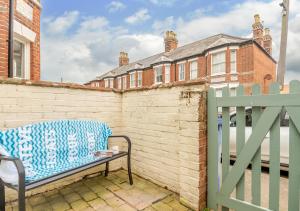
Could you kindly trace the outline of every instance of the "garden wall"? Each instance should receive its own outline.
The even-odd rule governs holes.
[[[206,206],[206,86],[202,81],[183,85],[179,84],[163,85],[156,87],[144,89],[131,90],[123,92],[101,89],[92,89],[77,85],[67,84],[58,84],[38,82],[0,81],[0,129],[15,127],[35,122],[62,119],[88,119],[99,120],[107,122],[113,130],[113,134],[127,134],[132,140],[132,167],[134,173],[180,194],[181,201],[192,208],[197,210]],[[44,191],[68,184],[74,181],[81,179],[84,174],[91,174],[95,172],[99,172],[102,168],[96,168],[84,173],[78,174],[63,180],[33,191],[27,194],[32,194]],[[122,166],[121,162],[117,162],[112,166],[113,170]],[[127,169],[126,162],[123,162],[123,167]],[[14,198],[10,191],[10,199]]]

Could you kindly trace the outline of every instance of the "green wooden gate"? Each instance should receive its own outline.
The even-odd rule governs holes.
[[[280,114],[284,108],[289,115],[289,170],[288,211],[299,211],[300,177],[300,81],[292,81],[290,84],[290,90],[289,94],[280,94],[279,88],[279,84],[272,84],[268,95],[262,95],[258,85],[252,86],[252,96],[245,96],[243,86],[238,87],[236,96],[230,96],[229,88],[223,88],[222,93],[222,97],[216,97],[215,90],[211,88],[208,93],[208,207],[217,210],[219,206],[224,211],[231,209],[242,211],[256,211],[279,210],[280,176]],[[265,208],[261,206],[261,144],[268,133],[270,134],[269,153],[269,207]],[[230,134],[230,112],[232,108],[236,108],[236,160],[233,166],[230,167],[230,148],[229,144]],[[251,165],[251,194],[252,202],[245,202],[245,179],[244,174],[250,163]],[[252,132],[247,142],[245,139],[245,108],[252,107]],[[220,114],[220,109],[222,114],[222,142],[221,146],[222,156],[222,162],[220,162],[218,140],[218,114]],[[219,164],[222,171],[222,177],[218,178],[218,174]],[[234,189],[236,192],[236,197],[231,196]]]

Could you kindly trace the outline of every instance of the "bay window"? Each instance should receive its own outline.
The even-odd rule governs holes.
[[[142,71],[138,71],[138,82],[137,80],[138,84],[138,87],[142,87],[142,76],[143,72]]]
[[[212,54],[212,62],[211,75],[224,74],[226,73],[226,51],[221,52]]]
[[[127,76],[125,76],[127,75],[123,76],[123,81],[122,88],[125,89],[127,88]]]
[[[169,83],[170,81],[170,65],[165,65],[165,83]]]
[[[135,73],[136,72],[131,72],[130,75],[130,88],[132,88],[136,87]]]
[[[190,80],[191,80],[197,79],[198,75],[197,77],[198,73],[198,65],[197,61],[191,61],[190,64]]]
[[[162,66],[159,66],[154,68],[155,77],[154,81],[155,79],[155,84],[162,83],[163,79],[162,74]]]
[[[110,79],[109,82],[109,86],[110,88],[114,88],[114,79]]]
[[[186,64],[182,63],[178,65],[179,71],[179,81],[181,81],[185,80],[185,65]]]
[[[104,79],[105,87],[106,88],[110,87],[109,86],[109,82],[108,79]]]
[[[118,85],[118,89],[122,89],[122,81],[121,77],[118,77],[117,80]]]

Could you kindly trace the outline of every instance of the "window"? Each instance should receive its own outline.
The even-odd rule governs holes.
[[[122,89],[122,78],[120,77],[119,76],[117,80],[118,82],[118,89]]]
[[[178,68],[179,66],[179,81],[185,80],[185,64],[179,64]]]
[[[104,79],[105,84],[105,88],[108,88],[109,87],[109,83],[108,79]]]
[[[198,71],[198,65],[197,61],[194,61],[190,62],[190,80],[192,80],[197,79],[198,75],[197,77]]]
[[[131,74],[130,72],[130,88],[132,88],[136,87],[135,73],[136,72],[132,72]]]
[[[236,60],[237,55],[236,50],[231,50],[230,55],[231,69],[231,73],[236,73],[237,71],[237,64],[236,62],[237,58]]]
[[[127,82],[126,77],[128,76],[123,76],[123,84],[122,85],[123,89],[126,89],[127,87]]]
[[[163,80],[162,73],[162,66],[160,66],[155,68],[154,67],[155,75],[155,83],[157,84],[158,83],[162,83],[162,78]]]
[[[20,40],[14,40],[14,47],[13,66],[13,77],[17,78],[28,79],[30,78],[29,70],[30,60],[30,44],[26,42],[24,42]]]
[[[139,71],[138,74],[138,87],[142,87],[142,76],[143,72]]]
[[[225,51],[223,52],[212,54],[212,73],[211,73],[212,75],[217,74],[225,74],[226,70],[226,53]]]
[[[110,79],[109,87],[112,88],[114,88],[114,79]]]
[[[169,83],[170,81],[170,65],[165,65],[165,83]]]
[[[236,88],[230,88],[230,96],[236,96]]]

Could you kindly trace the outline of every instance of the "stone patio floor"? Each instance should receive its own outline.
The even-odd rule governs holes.
[[[133,175],[134,183],[132,186],[129,185],[127,171],[121,170],[116,172],[112,172],[106,177],[100,176],[84,179],[78,182],[65,187],[29,197],[26,203],[27,211],[51,211],[78,210],[87,211],[92,210],[111,211],[132,211],[136,210],[155,211],[155,210],[164,211],[174,210],[179,211],[185,211],[189,210],[188,208],[179,203],[179,196],[176,194],[157,185],[135,175]],[[6,210],[9,211],[13,211],[17,210],[16,202],[7,203]]]

